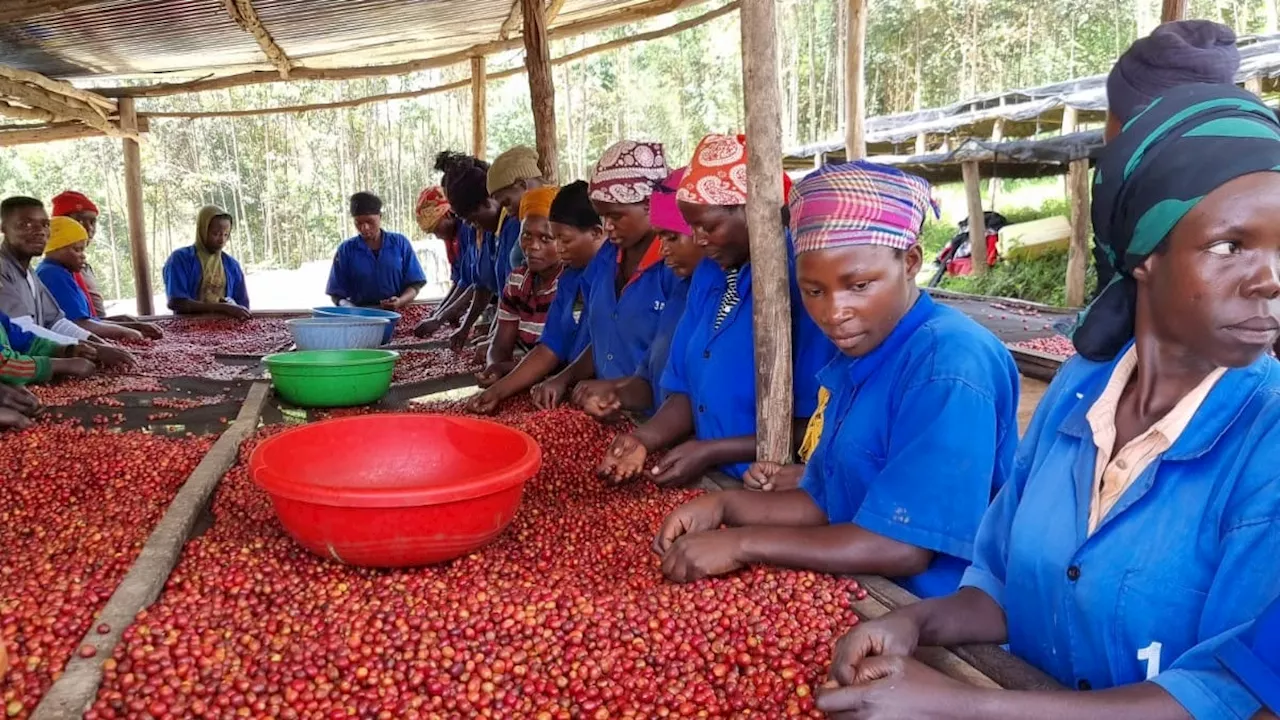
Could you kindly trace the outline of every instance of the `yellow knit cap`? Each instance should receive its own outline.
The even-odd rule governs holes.
[[[89,239],[86,230],[75,220],[69,217],[60,216],[51,218],[50,225],[50,236],[44,252],[47,254]]]

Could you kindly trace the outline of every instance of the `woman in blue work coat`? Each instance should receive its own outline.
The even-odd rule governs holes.
[[[1014,473],[982,521],[973,562],[956,594],[915,604],[857,628],[837,643],[831,677],[840,687],[822,691],[817,704],[834,717],[1028,718],[1249,718],[1259,707],[1257,699],[1219,664],[1214,654],[1229,632],[1257,617],[1280,593],[1275,559],[1280,552],[1280,366],[1267,353],[1280,332],[1280,123],[1255,96],[1233,87],[1203,84],[1178,87],[1155,99],[1102,153],[1095,173],[1093,223],[1118,276],[1090,307],[1073,337],[1080,356],[1063,365],[1040,405],[1015,458]],[[909,658],[918,646],[1006,642],[1012,652],[1079,692],[995,692],[957,684]]]
[[[609,242],[602,247],[584,273],[586,305],[582,321],[586,324],[590,345],[567,369],[535,388],[534,401],[540,407],[554,407],[567,398],[578,382],[593,378],[609,380],[631,377],[644,365],[668,301],[675,296],[682,281],[662,263],[661,244],[649,218],[650,197],[657,185],[669,175],[661,143],[619,142],[605,152],[594,171],[589,186],[591,200],[604,225]]]
[[[367,192],[359,192],[350,197],[350,212],[359,234],[343,242],[338,249],[333,262],[326,292],[338,306],[379,307],[386,310],[395,311],[411,304],[427,280],[409,240],[403,235],[383,230],[381,226],[382,202],[377,196]]]
[[[1249,689],[1262,705],[1265,712],[1259,720],[1273,720],[1280,711],[1280,601],[1277,601],[1253,624],[1239,637],[1226,640],[1218,652],[1219,660],[1236,679]]]
[[[564,268],[558,280],[556,296],[549,311],[540,341],[511,372],[471,400],[468,407],[473,413],[492,414],[506,400],[537,386],[562,367],[581,355],[589,343],[588,333],[584,323],[580,322],[585,296],[583,273],[605,243],[605,230],[589,199],[587,182],[579,181],[561,188],[551,206],[549,219]]]
[[[633,376],[613,380],[595,379],[579,383],[573,393],[574,404],[600,421],[613,421],[618,419],[623,411],[651,413],[657,410],[665,399],[660,382],[668,360],[672,341],[685,309],[690,278],[705,257],[703,250],[693,238],[693,231],[680,212],[675,196],[686,169],[682,168],[675,172],[654,191],[650,201],[650,222],[657,232],[665,265],[681,280],[675,291],[667,300],[646,360]]]
[[[681,210],[707,256],[692,276],[685,312],[675,332],[661,384],[666,399],[654,417],[633,432],[618,436],[605,456],[598,471],[609,482],[623,482],[639,477],[649,453],[672,448],[654,469],[651,479],[662,486],[685,485],[715,467],[739,479],[756,455],[755,366],[752,312],[752,268],[745,212],[746,194],[746,145],[743,137],[713,135],[703,138],[677,194]],[[815,411],[817,399],[816,373],[834,356],[835,349],[804,311],[792,271],[791,275],[794,364],[795,414],[802,421]]]
[[[751,562],[838,574],[871,573],[894,578],[920,597],[954,593],[973,556],[974,538],[990,500],[1011,473],[1017,438],[1018,373],[1010,353],[993,334],[962,313],[932,301],[914,283],[923,259],[917,236],[932,202],[926,181],[885,166],[859,162],[824,167],[799,183],[790,202],[798,280],[805,309],[840,352],[817,376],[822,388],[810,431],[819,436],[799,488],[769,493],[735,490],[701,496],[676,509],[664,520],[654,544],[667,578],[681,583],[734,571]]]

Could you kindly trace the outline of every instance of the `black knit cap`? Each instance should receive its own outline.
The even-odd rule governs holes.
[[[551,205],[549,213],[549,221],[571,226],[584,230],[602,226],[602,221],[589,199],[589,183],[580,180],[565,186],[558,192]]]
[[[357,192],[350,197],[350,213],[352,217],[368,215],[380,215],[382,210],[382,200],[372,193],[368,192]]]

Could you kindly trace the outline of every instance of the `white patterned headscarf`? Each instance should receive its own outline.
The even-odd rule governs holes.
[[[590,180],[590,199],[594,201],[621,204],[636,204],[648,199],[657,185],[670,175],[662,143],[623,140],[610,147],[601,158]]]

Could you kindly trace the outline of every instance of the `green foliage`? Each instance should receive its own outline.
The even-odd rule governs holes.
[[[1065,283],[1067,263],[1067,252],[1063,250],[1046,253],[1036,258],[1011,260],[1003,259],[982,276],[948,277],[943,283],[942,288],[959,292],[990,296],[1016,298],[1049,305],[1066,306]],[[1086,275],[1086,296],[1090,296],[1096,286],[1096,271],[1090,263]]]

